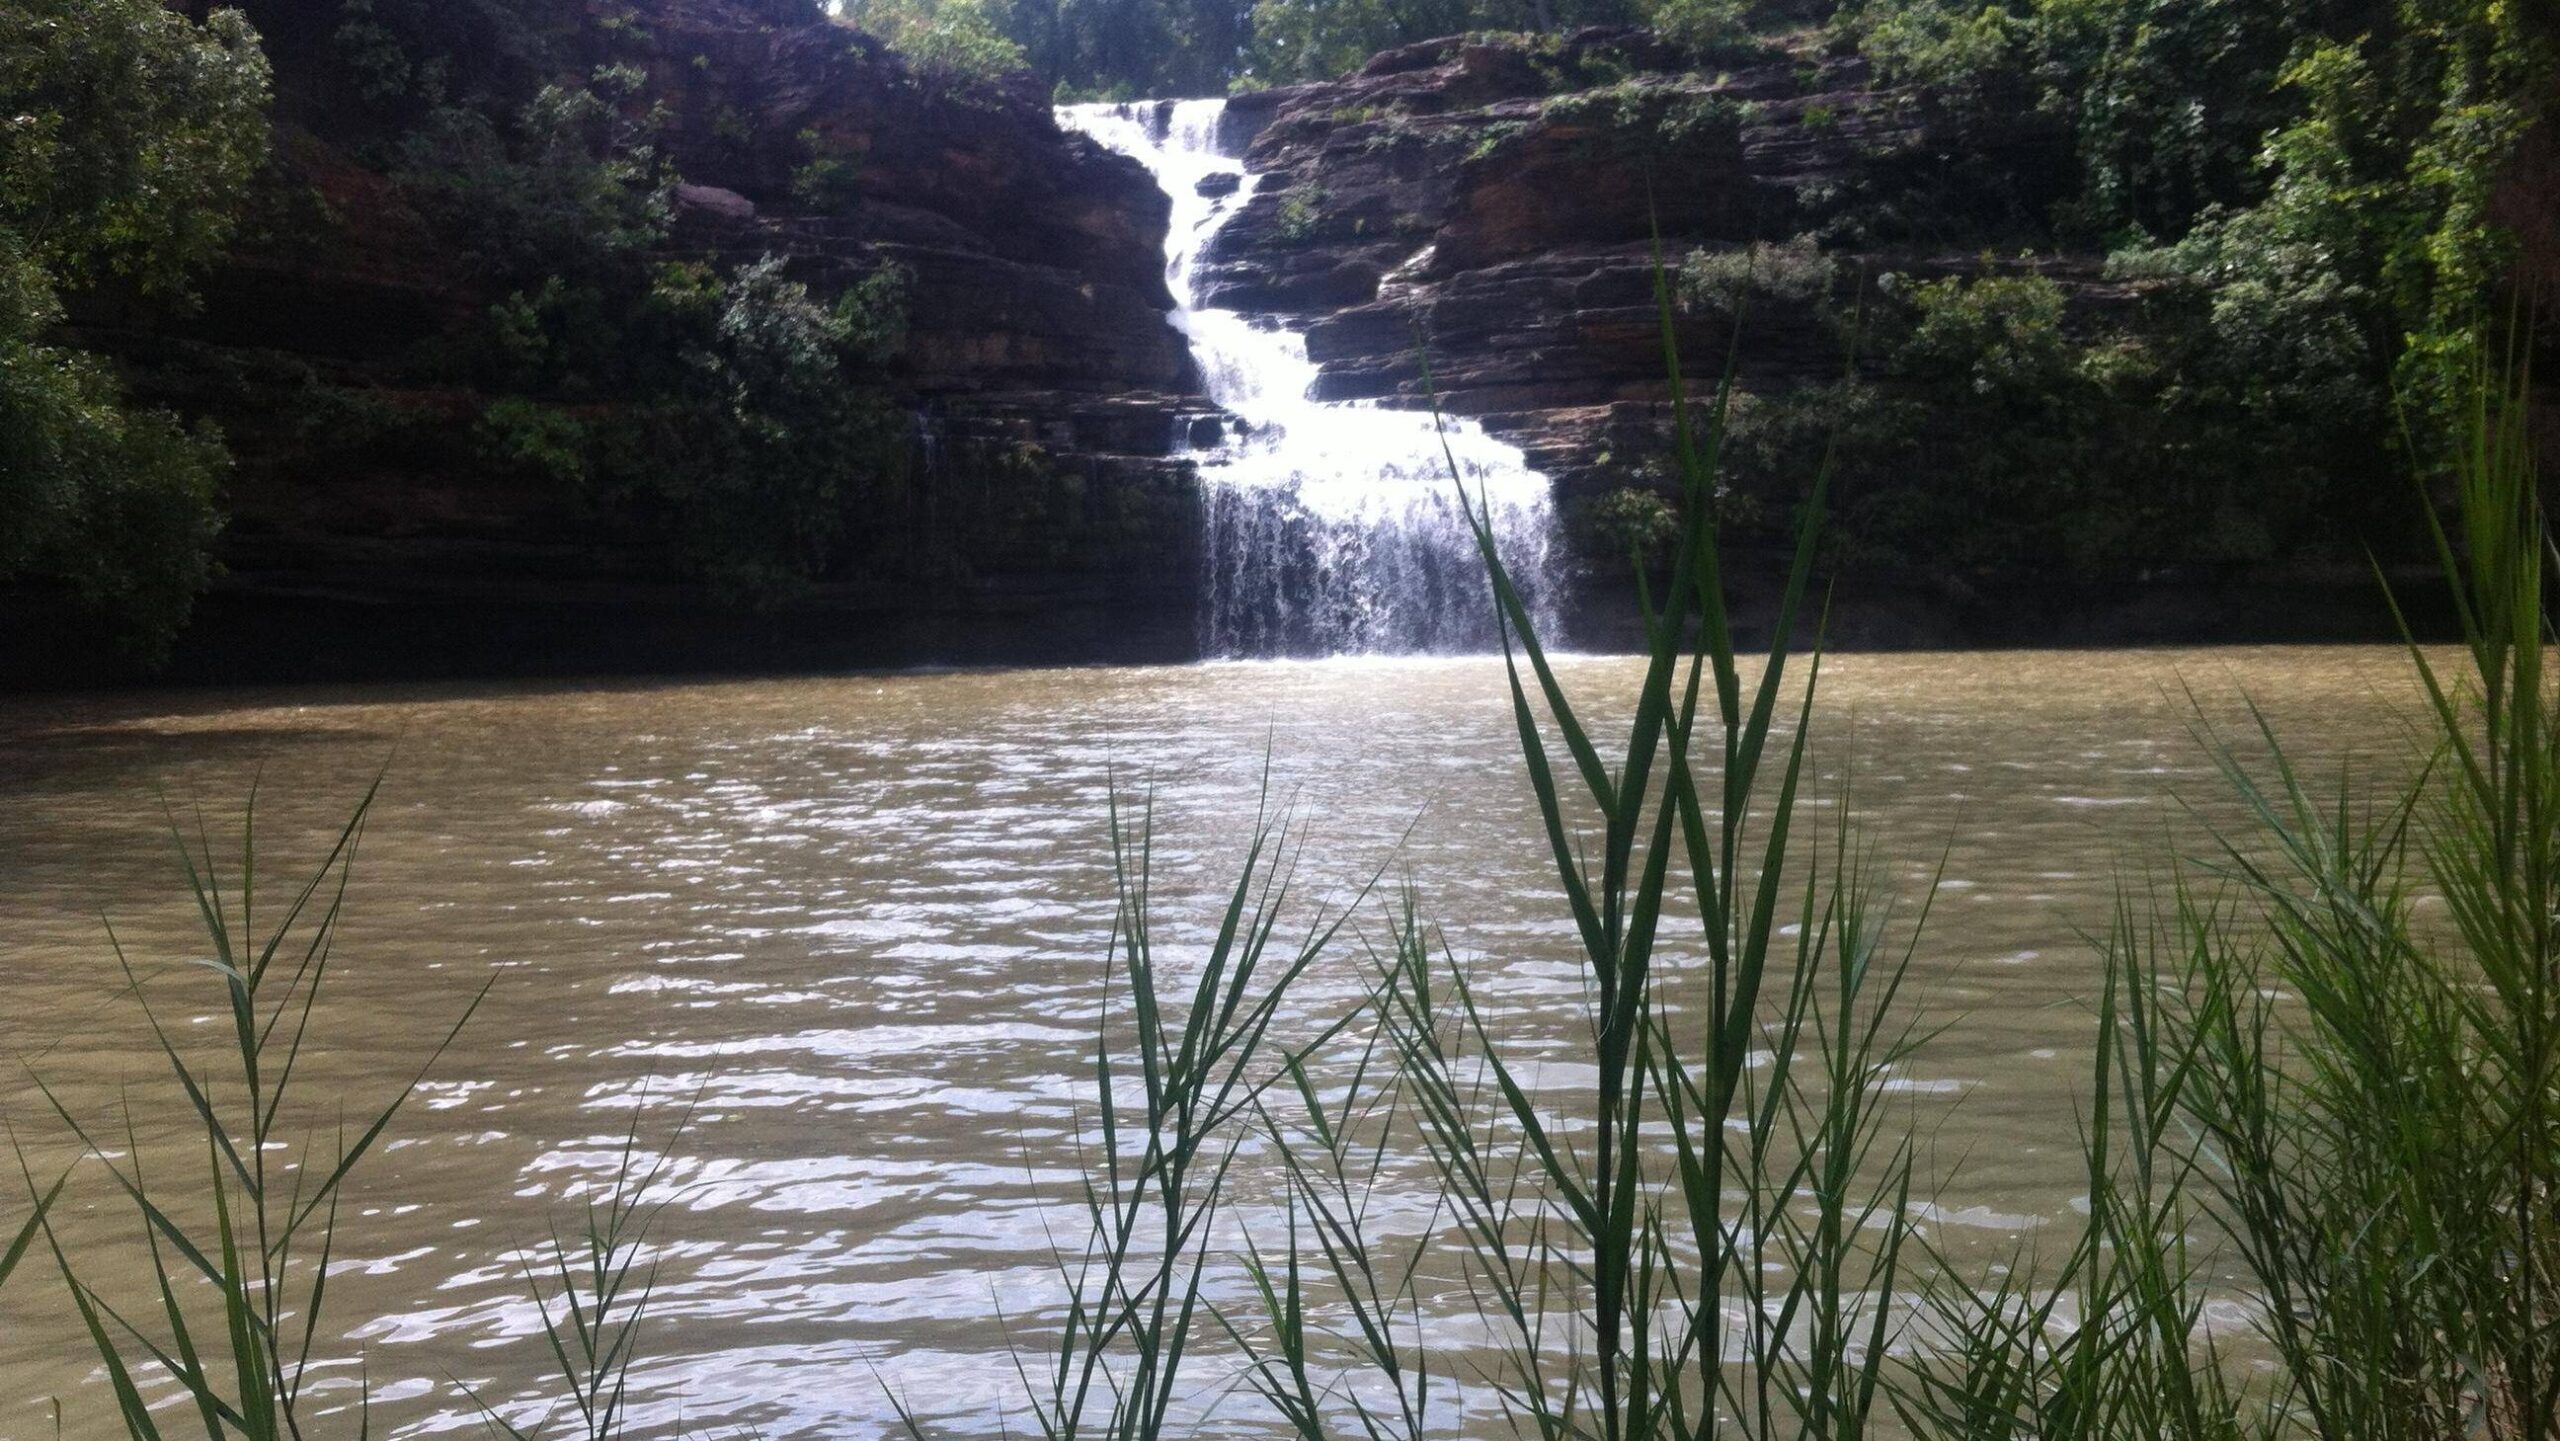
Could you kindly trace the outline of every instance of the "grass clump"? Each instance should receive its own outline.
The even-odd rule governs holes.
[[[2524,381],[2476,380],[2465,444],[2451,464],[2457,526],[2435,536],[2463,623],[2465,665],[2452,674],[2410,649],[2431,709],[2420,779],[2369,800],[2302,775],[2262,719],[2250,746],[2209,734],[2206,743],[2249,820],[2145,907],[2130,904],[2107,940],[2108,979],[2088,1129],[2092,1203],[2085,1236],[2063,1272],[2088,1320],[2073,1329],[2022,1322],[2018,1293],[1965,1294],[1945,1314],[1955,1360],[1921,1368],[1908,1410],[1919,1432],[1952,1437],[2099,1435],[2361,1438],[2544,1437],[2560,1424],[2560,1240],[2552,1212],[2560,1181],[2560,759],[2545,564],[2552,550],[2525,428]],[[2252,1381],[2202,1314],[2217,1287],[2204,1253],[2225,1247],[2273,1375]]]
[[[1279,195],[1272,232],[1282,240],[1294,243],[1311,239],[1324,219],[1324,207],[1330,197],[1323,187],[1307,182],[1302,182],[1291,186]]]
[[[1347,1408],[1366,1435],[1428,1435],[1432,1375],[1413,1278],[1454,1266],[1463,1276],[1489,1353],[1468,1379],[1491,1391],[1513,1428],[1543,1436],[1653,1437],[1698,1435],[1736,1418],[1758,1434],[1861,1435],[1882,1408],[1887,1307],[1908,1243],[1912,1147],[1884,1123],[1883,1083],[1912,1041],[1894,1006],[1908,956],[1884,945],[1886,913],[1844,831],[1809,864],[1792,831],[1805,780],[1818,663],[1795,663],[1826,486],[1814,477],[1771,645],[1747,681],[1720,569],[1713,496],[1728,393],[1720,389],[1703,419],[1676,398],[1680,500],[1667,589],[1643,596],[1651,653],[1623,746],[1604,754],[1553,670],[1480,512],[1470,511],[1501,615],[1514,721],[1586,977],[1589,1085],[1561,1095],[1533,1088],[1463,965],[1408,910],[1371,990],[1384,1064],[1335,1104],[1302,1085],[1303,1113],[1272,1131],[1293,1176],[1293,1225],[1284,1254],[1252,1261],[1269,1313],[1251,1377],[1303,1436],[1330,1434],[1322,1418]],[[1448,1225],[1406,1247],[1379,1242],[1354,1221],[1346,1199],[1374,1189],[1391,1137],[1418,1135]],[[1318,1294],[1353,1319],[1341,1346],[1304,1324]],[[1659,287],[1667,353],[1673,308],[1667,277]],[[1665,968],[1676,945],[1694,960]],[[1392,1395],[1392,1411],[1357,1398]]]
[[[1343,919],[1320,916],[1295,948],[1278,942],[1294,854],[1285,825],[1260,826],[1198,972],[1184,989],[1166,971],[1158,953],[1151,907],[1152,825],[1147,817],[1125,824],[1115,804],[1111,835],[1119,896],[1105,981],[1106,1009],[1094,1056],[1095,1149],[1086,1158],[1083,1244],[1057,1258],[1065,1304],[1055,1343],[1043,1359],[1026,1349],[1018,1360],[1040,1434],[1049,1441],[1166,1435],[1192,1341],[1207,1319],[1202,1294],[1216,1262],[1216,1226],[1233,1199],[1229,1179],[1242,1137],[1238,1126],[1280,1073],[1263,1059],[1286,994],[1330,944]]]
[[[373,1149],[480,1002],[467,1003],[419,1070],[350,1120],[340,1097],[304,1102],[303,1062],[325,1038],[312,1030],[317,1007],[332,972],[348,882],[372,796],[369,792],[312,877],[275,906],[259,887],[253,801],[232,877],[201,827],[191,846],[172,820],[172,834],[210,954],[179,971],[182,979],[208,981],[225,1032],[209,1056],[194,1057],[162,1021],[153,983],[116,944],[118,966],[164,1062],[170,1085],[153,1111],[179,1117],[201,1152],[202,1171],[182,1178],[147,1169],[133,1100],[124,1102],[121,1136],[99,1133],[48,1087],[42,1091],[59,1121],[136,1215],[152,1285],[140,1305],[89,1282],[40,1209],[37,1221],[130,1436],[155,1441],[164,1433],[143,1396],[151,1372],[180,1390],[207,1441],[273,1441],[305,1434],[307,1383],[323,1343],[330,1264],[348,1176]]]

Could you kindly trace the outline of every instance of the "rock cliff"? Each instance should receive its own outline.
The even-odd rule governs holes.
[[[1414,406],[1437,401],[1518,445],[1552,478],[1596,579],[1593,602],[1622,590],[1623,548],[1588,520],[1618,491],[1664,491],[1672,439],[1656,256],[1674,285],[1673,331],[1696,393],[1733,365],[1737,443],[1766,464],[1729,511],[1728,540],[1767,553],[1741,573],[1772,580],[1793,509],[1831,425],[1860,423],[1849,404],[1900,408],[1871,455],[1894,456],[1836,484],[1835,502],[1857,519],[1902,522],[1918,543],[1859,553],[1839,618],[1848,638],[1887,645],[2379,633],[2388,622],[2357,567],[2291,559],[2286,537],[2231,563],[2196,560],[2222,521],[2203,500],[2156,504],[2118,530],[2062,485],[1986,514],[1979,494],[1948,502],[1911,499],[1960,429],[1986,422],[1944,406],[1940,378],[1874,354],[1910,323],[1893,298],[1947,277],[2029,279],[2059,300],[2062,330],[2094,354],[2193,322],[2172,286],[2111,276],[2105,256],[2058,235],[2052,218],[2079,182],[2071,135],[2032,111],[1953,107],[1921,90],[1882,83],[1865,61],[1810,34],[1702,60],[1642,31],[1598,28],[1558,38],[1452,37],[1385,52],[1345,79],[1241,96],[1228,105],[1226,140],[1261,178],[1245,210],[1220,233],[1202,277],[1209,303],[1280,317],[1306,332],[1324,396]],[[1680,285],[1683,261],[1702,256],[1732,272],[1758,266],[1748,307],[1703,303]],[[2094,563],[2031,575],[2010,560],[2075,527],[2106,538]],[[2105,402],[2138,413],[2147,399],[2127,385]],[[1632,638],[1621,628],[1587,628],[1588,641]],[[1768,273],[1802,256],[1801,275]]]
[[[1160,273],[1168,203],[1137,164],[1059,129],[1042,94],[922,71],[796,0],[244,0],[277,65],[276,162],[242,240],[185,312],[100,294],[78,298],[71,337],[115,357],[139,397],[221,425],[235,454],[221,579],[174,658],[182,679],[981,660],[1180,659],[1195,653],[1202,524],[1192,468],[1175,443],[1205,412]],[[2194,305],[2058,237],[2053,217],[2078,183],[2072,138],[2029,107],[1950,107],[1808,34],[1708,58],[1614,28],[1545,39],[1453,37],[1386,52],[1343,80],[1239,95],[1226,108],[1227,143],[1261,179],[1206,258],[1202,299],[1305,330],[1325,397],[1448,407],[1516,443],[1554,480],[1603,597],[1623,592],[1614,533],[1584,524],[1627,493],[1663,489],[1670,440],[1656,264],[1813,256],[1795,275],[1750,275],[1748,308],[1680,298],[1672,330],[1693,380],[1734,364],[1759,479],[1741,481],[1727,537],[1775,552],[1820,433],[1870,423],[1868,462],[1834,496],[1920,538],[1859,557],[1845,636],[1883,644],[2382,633],[2361,549],[2330,571],[2294,564],[2282,515],[2176,456],[2213,443],[2140,425],[2177,373],[2143,351],[2142,327],[2194,322]],[[525,396],[572,423],[616,400],[513,388],[473,362],[524,283],[498,280],[401,174],[403,146],[438,104],[513,115],[543,87],[598,87],[609,74],[665,183],[649,260],[732,272],[771,256],[825,301],[891,269],[904,277],[900,344],[875,377],[904,434],[807,593],[767,613],[722,612],[684,571],[670,538],[596,491],[489,461],[488,421]],[[1880,364],[1861,307],[1950,276],[2031,279],[2056,300],[2076,379],[2114,365],[2078,452],[2020,445],[1991,483],[1930,508],[1912,502],[1970,429],[2036,431],[2062,408],[2032,393],[2024,411],[1948,404],[1963,378]],[[2500,202],[2535,265],[2551,270],[2552,146],[2537,134]],[[38,621],[0,636],[0,674],[57,681],[96,675],[81,639]],[[2110,425],[2160,448],[2160,474],[2043,484]],[[2057,535],[2098,557],[2102,584],[2002,574],[2018,553],[2058,553]],[[388,61],[362,25],[400,15],[444,34],[442,53]],[[2335,507],[2307,486],[2291,516]],[[1597,624],[1579,642],[1627,639]]]
[[[509,392],[455,363],[505,296],[392,176],[399,150],[344,77],[345,7],[328,0],[274,0],[252,7],[278,69],[275,167],[244,238],[183,313],[95,295],[79,304],[73,338],[116,357],[138,396],[220,424],[236,456],[220,579],[171,661],[178,678],[554,669],[1186,654],[1197,570],[1190,466],[1171,452],[1178,419],[1203,407],[1160,272],[1167,202],[1140,168],[1056,127],[1044,97],[918,71],[868,38],[813,17],[784,23],[750,0],[679,0],[649,8],[646,26],[597,24],[582,5],[563,10],[527,83],[579,84],[608,65],[644,74],[636,93],[674,175],[658,258],[733,266],[775,255],[820,298],[887,266],[902,272],[904,343],[886,365],[886,391],[911,430],[895,483],[871,488],[840,555],[796,602],[764,615],[721,614],[677,571],[661,541],[573,484],[539,484],[485,461],[478,423]],[[13,672],[40,679],[87,674],[81,655],[46,650],[41,627],[20,627]],[[805,169],[824,154],[849,177],[844,196],[810,196]]]
[[[1264,92],[1233,103],[1234,137],[1268,179],[1222,239],[1205,288],[1216,303],[1283,314],[1307,324],[1327,395],[1423,404],[1425,350],[1442,404],[1525,446],[1568,494],[1603,482],[1602,455],[1660,446],[1668,396],[1654,279],[1656,246],[1672,271],[1692,247],[1728,250],[1820,232],[1847,288],[1861,270],[1926,275],[1975,269],[1985,248],[2014,240],[2069,179],[2067,142],[2026,117],[2006,131],[1953,130],[1914,93],[1875,85],[1862,60],[1818,53],[1760,58],[1714,73],[1643,31],[1589,30],[1548,45],[1456,37],[1385,53],[1345,81]],[[1783,308],[1749,317],[1738,374],[1761,390],[1838,374],[1847,359],[1838,331]],[[1692,372],[1712,378],[1735,339],[1731,317],[1680,308],[1676,335]],[[2121,293],[2096,283],[2095,264],[2046,264],[2098,304]]]

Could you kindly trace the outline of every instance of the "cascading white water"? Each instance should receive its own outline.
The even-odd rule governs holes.
[[[1061,107],[1061,123],[1143,163],[1172,201],[1166,271],[1177,306],[1170,319],[1187,337],[1210,397],[1240,420],[1218,446],[1199,452],[1207,519],[1203,650],[1214,657],[1483,651],[1497,640],[1482,563],[1457,499],[1449,458],[1490,511],[1497,547],[1546,639],[1555,640],[1555,519],[1550,487],[1518,451],[1465,420],[1436,424],[1428,412],[1311,399],[1316,373],[1303,335],[1230,311],[1196,306],[1196,268],[1212,236],[1244,207],[1260,180],[1218,149],[1223,100]]]

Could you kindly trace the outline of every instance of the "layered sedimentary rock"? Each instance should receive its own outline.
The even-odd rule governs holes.
[[[1236,142],[1269,178],[1222,240],[1205,288],[1215,302],[1306,321],[1328,396],[1424,403],[1424,354],[1442,404],[1523,445],[1568,494],[1608,483],[1603,457],[1662,449],[1668,396],[1655,276],[1656,243],[1671,268],[1692,248],[1733,249],[1820,232],[1845,277],[1888,269],[1921,276],[1975,268],[1979,249],[2051,199],[2031,187],[2068,183],[2068,148],[2029,118],[2007,132],[1953,132],[1913,93],[1875,85],[1863,61],[1814,52],[1709,69],[1643,31],[1589,30],[1550,44],[1454,37],[1385,53],[1345,81],[1264,92],[1232,103]],[[1838,330],[1780,305],[1749,318],[1740,373],[1759,389],[1837,376],[1844,359]],[[1695,372],[1716,373],[1734,340],[1729,317],[1682,306],[1675,317],[1679,343]],[[2103,303],[2094,264],[2042,266]]]
[[[609,64],[640,69],[658,143],[680,177],[661,256],[731,268],[773,255],[821,295],[888,265],[904,271],[904,341],[884,380],[913,430],[900,481],[848,523],[852,540],[807,594],[774,614],[722,614],[682,575],[659,539],[604,512],[574,485],[534,485],[486,462],[477,422],[504,394],[454,362],[505,296],[395,182],[397,140],[350,134],[363,107],[328,70],[344,47],[341,6],[321,0],[272,0],[254,9],[278,68],[276,165],[248,229],[187,312],[84,298],[71,336],[116,357],[138,396],[221,424],[235,457],[220,580],[172,658],[178,676],[563,668],[1185,653],[1196,581],[1194,487],[1172,437],[1203,406],[1160,271],[1167,202],[1137,165],[1058,129],[1042,96],[919,72],[866,37],[827,22],[777,23],[749,0],[679,0],[649,7],[646,27],[597,28],[571,7],[546,53],[566,86]],[[852,175],[845,198],[814,199],[795,182],[821,153]],[[19,678],[40,680],[63,656],[22,658]]]
[[[2137,336],[2175,318],[2175,287],[2111,276],[2105,256],[2064,244],[2052,219],[2080,182],[2072,136],[2030,108],[1963,106],[1881,80],[1864,60],[1810,33],[1704,58],[1640,30],[1594,29],[1559,38],[1454,37],[1388,51],[1345,79],[1239,97],[1227,107],[1228,141],[1262,177],[1245,211],[1220,234],[1202,274],[1204,299],[1305,329],[1324,397],[1443,408],[1479,419],[1551,477],[1589,578],[1578,642],[1634,643],[1638,629],[1610,603],[1624,593],[1625,544],[1606,521],[1627,493],[1668,492],[1673,425],[1657,274],[1671,283],[1670,327],[1696,394],[1732,365],[1737,440],[1766,474],[1737,477],[1725,534],[1747,611],[1764,609],[1783,571],[1792,518],[1822,447],[1800,433],[1859,423],[1851,406],[1895,406],[1890,439],[1912,468],[1869,463],[1831,496],[1848,549],[1834,638],[1886,645],[2376,635],[2389,625],[2365,571],[2319,562],[2195,562],[2192,541],[2131,540],[2082,568],[2017,566],[2005,557],[2034,544],[1978,540],[1948,504],[1898,548],[1867,546],[1858,526],[1941,484],[1929,461],[1984,422],[1935,404],[1947,381],[1884,349],[1862,310],[1887,313],[1885,342],[1908,332],[1907,289],[1950,276],[2033,277],[2059,296],[2068,337]],[[1730,276],[1764,261],[1793,275],[1754,270],[1746,306],[1703,302],[1678,282],[1692,256]]]

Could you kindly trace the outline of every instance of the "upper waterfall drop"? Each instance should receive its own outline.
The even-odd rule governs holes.
[[[1214,235],[1247,205],[1261,180],[1218,147],[1224,100],[1061,106],[1060,123],[1144,164],[1173,204],[1166,246],[1173,322],[1186,336],[1210,397],[1240,421],[1217,446],[1198,452],[1206,517],[1203,652],[1218,657],[1482,652],[1499,643],[1481,558],[1458,502],[1450,461],[1490,512],[1497,549],[1546,641],[1557,641],[1556,520],[1550,486],[1517,449],[1488,436],[1476,423],[1365,402],[1326,402],[1310,398],[1317,374],[1303,334],[1233,311],[1199,306],[1197,269]]]

